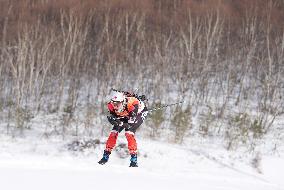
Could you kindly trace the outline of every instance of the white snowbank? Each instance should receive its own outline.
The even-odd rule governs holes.
[[[76,190],[80,189],[84,190],[107,189],[121,190],[130,189],[140,190],[151,189],[159,189],[164,190],[171,189],[186,190],[190,189],[199,190],[282,190],[284,186],[283,180],[284,174],[284,161],[281,157],[269,156],[262,157],[261,166],[262,174],[258,173],[249,166],[242,162],[238,162],[230,163],[230,157],[223,150],[191,147],[190,148],[153,141],[138,139],[138,144],[140,148],[139,164],[139,168],[129,168],[129,158],[123,159],[119,158],[115,152],[111,155],[110,162],[103,166],[96,163],[101,157],[103,146],[92,152],[73,154],[64,149],[63,142],[59,140],[49,140],[31,141],[27,139],[10,140],[12,139],[2,137],[0,140],[0,169],[1,189],[8,190],[55,190],[59,189]],[[120,140],[123,141],[123,134]]]

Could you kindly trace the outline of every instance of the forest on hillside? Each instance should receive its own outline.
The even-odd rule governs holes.
[[[236,147],[241,143],[250,143],[263,137],[271,131],[281,131],[276,119],[283,118],[284,108],[284,0],[109,0],[0,0],[0,126],[3,133],[11,134],[18,130],[22,133],[30,127],[29,122],[39,114],[58,114],[60,134],[64,135],[70,131],[88,131],[89,136],[93,130],[105,130],[95,124],[105,113],[106,97],[112,87],[123,90],[139,89],[139,93],[147,95],[149,108],[179,101],[185,101],[184,105],[154,112],[147,124],[151,129],[147,134],[154,138],[160,137],[164,128],[172,130],[174,142],[181,143],[185,137],[198,133],[204,137],[213,136],[222,136],[228,149]]]

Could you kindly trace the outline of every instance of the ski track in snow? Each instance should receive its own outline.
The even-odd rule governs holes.
[[[216,163],[216,164],[221,166],[222,167],[227,168],[240,174],[244,174],[242,175],[249,177],[254,178],[261,181],[265,183],[269,183],[269,181],[257,176],[250,173],[245,172],[229,165],[223,162],[215,157],[210,155],[206,152],[198,150],[199,151],[192,149],[190,149],[188,150],[197,155],[203,156],[207,159],[211,161]]]

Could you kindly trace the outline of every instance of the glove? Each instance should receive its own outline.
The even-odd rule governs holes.
[[[110,115],[111,116],[107,116],[108,121],[113,125],[116,126],[122,126],[123,124],[123,122],[118,119],[114,116]]]
[[[148,100],[147,99],[145,95],[141,95],[137,97],[139,98],[138,99],[142,101]]]
[[[130,117],[128,121],[128,123],[135,123],[136,119],[136,117]]]

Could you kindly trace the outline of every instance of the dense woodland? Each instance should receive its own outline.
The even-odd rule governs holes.
[[[253,144],[271,131],[281,132],[282,128],[276,121],[283,118],[284,108],[284,0],[100,0],[0,0],[0,125],[2,133],[15,135],[18,130],[22,133],[30,128],[29,122],[40,114],[48,115],[53,114],[58,115],[58,124],[51,124],[51,128],[56,129],[59,134],[64,136],[70,131],[92,136],[97,129],[104,133],[105,108],[106,98],[112,87],[123,90],[133,90],[137,88],[139,93],[147,95],[149,108],[183,100],[184,104],[164,110],[160,110],[151,115],[147,123],[150,129],[143,132],[153,138],[163,137],[163,131],[167,129],[173,133],[171,139],[179,144],[186,138],[197,134],[203,137],[220,136],[224,139],[225,144],[228,149],[236,147],[240,144]]]

